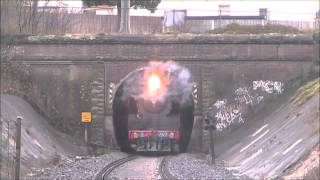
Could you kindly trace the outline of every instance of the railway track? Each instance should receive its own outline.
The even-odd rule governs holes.
[[[106,166],[96,175],[95,180],[106,180],[108,179],[108,175],[115,169],[123,164],[125,164],[125,163],[137,158],[139,156],[130,155],[130,156],[123,158],[122,158],[111,163]]]
[[[111,163],[106,166],[95,176],[95,180],[105,180],[109,178],[110,178],[111,172],[120,166],[130,161],[138,159],[139,157],[139,156],[133,155],[129,155],[128,157],[122,158]],[[168,179],[172,180],[177,179],[177,178],[171,175],[168,170],[167,163],[168,165],[168,158],[169,160],[170,156],[164,156],[161,160],[160,164],[158,168],[161,179]],[[161,158],[159,157],[154,157],[157,158]],[[144,158],[142,157],[140,157],[140,158]]]
[[[129,162],[130,161],[136,160],[137,161],[131,163],[136,163],[140,161],[144,161],[147,162],[148,160],[143,157],[134,155],[130,155],[130,156],[117,160],[111,163],[106,166],[95,176],[95,180],[105,180],[110,179],[113,173],[112,172],[117,168],[124,164]],[[161,177],[161,179],[168,179],[173,180],[177,179],[169,173],[167,166],[169,157],[171,156],[164,156],[162,159],[161,157],[151,158],[154,159],[159,159],[161,158],[161,162],[160,163],[156,168],[150,170],[152,171],[149,172],[158,172]],[[149,165],[147,164],[143,164],[145,165],[139,164],[140,165],[145,167]],[[134,167],[132,167],[128,166],[132,169],[136,168]],[[138,173],[141,174],[145,174],[142,172]],[[150,160],[150,157],[146,157],[149,158]]]

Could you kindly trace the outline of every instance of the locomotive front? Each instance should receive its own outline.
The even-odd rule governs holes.
[[[119,86],[113,103],[113,120],[115,133],[118,144],[123,151],[150,152],[182,152],[186,151],[192,130],[193,120],[193,116],[192,83],[190,83],[190,73],[184,68],[183,68],[171,62],[169,63],[155,63],[129,74]]]

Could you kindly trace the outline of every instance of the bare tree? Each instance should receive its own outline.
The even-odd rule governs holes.
[[[31,32],[32,34],[36,32],[39,19],[38,17],[37,19],[38,5],[38,0],[33,0],[32,5],[32,12],[30,17],[30,21],[32,22],[31,28]]]
[[[16,19],[17,17],[18,32],[21,33],[26,33],[30,32],[30,30],[34,21],[35,21],[35,17],[37,9],[37,7],[34,7],[34,10],[32,10],[33,6],[32,3],[33,3],[32,0],[19,0],[15,0],[8,4],[6,5],[8,5],[10,9],[9,11],[11,11],[10,5],[11,6],[13,5],[16,14],[12,13],[12,14],[17,16]],[[37,4],[37,0],[33,0],[35,2],[34,4]],[[10,16],[10,14],[8,18],[12,18]]]
[[[5,28],[9,33],[36,33],[39,20],[40,16],[38,14],[38,0],[1,0],[1,15],[2,20],[5,20],[6,25],[11,24],[11,29]]]
[[[18,1],[15,1],[15,5],[16,11],[18,14],[18,23],[19,33],[22,33],[22,29],[24,28],[26,24],[23,20],[24,19],[23,16],[24,18],[23,13],[24,15],[23,11],[23,7],[24,1],[20,0],[16,0]]]

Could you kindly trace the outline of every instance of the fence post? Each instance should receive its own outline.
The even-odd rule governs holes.
[[[20,162],[21,146],[21,122],[23,118],[21,116],[17,116],[16,127],[16,153],[15,170],[15,180],[19,180],[20,178]]]
[[[3,179],[1,178],[2,174],[2,146],[3,148],[2,139],[2,119],[0,115],[0,179]]]
[[[215,155],[214,144],[213,140],[214,141],[213,133],[213,129],[214,129],[213,125],[210,124],[209,127],[210,143],[211,155],[211,164],[214,164],[215,166]]]

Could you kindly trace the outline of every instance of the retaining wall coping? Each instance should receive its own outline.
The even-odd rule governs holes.
[[[91,44],[314,44],[313,37],[303,34],[260,34],[238,35],[214,34],[216,35],[204,34],[181,34],[177,35],[53,35],[31,36],[1,36],[1,43],[14,44],[14,45],[23,44],[82,44],[86,45]]]

